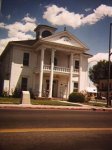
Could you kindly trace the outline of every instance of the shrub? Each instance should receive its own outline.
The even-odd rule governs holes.
[[[17,98],[21,98],[22,91],[20,90],[22,89],[16,88],[15,89],[13,93],[12,92],[12,97]]]
[[[3,91],[1,95],[3,97],[8,97],[9,95],[8,91]]]
[[[77,103],[78,102],[83,103],[85,101],[85,97],[82,93],[74,92],[70,94],[69,97],[68,101],[72,102],[76,102]]]

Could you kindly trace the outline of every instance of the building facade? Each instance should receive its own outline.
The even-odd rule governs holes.
[[[87,46],[81,42],[78,38],[73,35],[66,30],[60,32],[56,32],[56,28],[50,26],[44,25],[38,25],[34,31],[36,32],[36,39],[32,40],[21,41],[17,41],[9,42],[5,49],[0,57],[0,66],[1,64],[0,71],[0,90],[2,93],[5,89],[11,96],[15,89],[27,90],[31,90],[33,93],[39,97],[43,97],[46,96],[50,98],[54,97],[67,98],[73,90],[78,91],[82,91],[86,89],[88,85],[87,86],[87,81],[88,59],[91,55],[87,54],[88,49]]]

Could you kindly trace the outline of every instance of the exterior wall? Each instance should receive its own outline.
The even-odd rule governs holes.
[[[8,84],[10,79],[11,66],[12,52],[9,48],[7,52],[6,50],[6,52],[3,57],[4,58],[1,58],[0,62],[1,60],[0,64],[1,62],[0,69],[0,93],[2,93],[4,91],[9,92],[9,89],[7,88],[5,88],[5,83],[4,82],[6,79]],[[6,86],[9,87],[9,85]]]
[[[49,50],[45,50],[44,59],[44,64],[47,65],[51,65],[51,61],[50,63],[51,57],[51,51]]]
[[[36,96],[38,96],[39,92],[39,74],[33,74],[33,91]]]
[[[35,53],[36,57],[35,55],[36,59],[36,66],[37,70],[41,71],[40,70],[40,61],[41,63],[40,59],[41,55],[40,51],[38,51]],[[35,65],[35,64],[34,63],[34,65]]]
[[[88,85],[87,84],[87,76],[88,62],[88,58],[86,56],[82,55],[81,54],[80,61],[80,69],[79,82],[79,91],[82,91],[86,89]]]
[[[28,89],[33,89],[33,71],[35,66],[36,68],[36,54],[31,52],[31,51],[27,49],[23,49],[22,47],[17,47],[17,46],[13,48],[13,55],[11,67],[11,71],[10,84],[10,95],[11,93],[11,92],[15,90],[15,88],[21,88],[21,78],[23,77],[27,77],[28,79]],[[29,66],[27,67],[28,66],[23,66],[23,56],[24,52],[28,52],[30,54],[29,61]]]
[[[57,66],[63,67],[67,67],[68,69],[69,65],[69,57],[68,53],[64,53],[64,55],[62,51],[55,51],[55,57],[57,60]],[[44,63],[46,65],[51,65],[50,61],[51,57],[51,51],[49,50],[45,50],[45,54]]]
[[[68,57],[67,53],[61,51],[57,51],[55,52],[55,56],[57,59],[57,66],[66,67],[68,68],[69,66],[69,55]]]

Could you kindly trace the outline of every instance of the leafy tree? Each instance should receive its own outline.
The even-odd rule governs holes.
[[[89,77],[91,81],[98,84],[99,82],[99,80],[103,79],[107,79],[108,77],[108,61],[104,60],[102,61],[100,61],[95,65],[89,69]],[[112,78],[112,61],[110,64],[110,78]]]

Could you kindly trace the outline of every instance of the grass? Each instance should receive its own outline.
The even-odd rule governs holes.
[[[31,104],[34,105],[50,105],[54,106],[52,105],[57,106],[79,106],[79,105],[75,103],[76,104],[67,103],[62,101],[56,100],[37,100],[31,99]],[[15,98],[9,97],[11,98],[7,97],[0,97],[0,104],[20,104],[21,100],[20,98]],[[96,101],[91,102],[92,101],[85,103],[85,104],[93,106],[106,107],[106,103],[102,103],[101,101],[101,103]]]
[[[72,104],[61,101],[61,102],[58,100],[35,100],[31,99],[31,104],[36,105],[47,105],[62,106],[80,106],[77,104]],[[14,98],[10,97],[12,98],[6,97],[0,97],[0,104],[20,104],[21,100],[20,98]]]
[[[57,100],[31,100],[32,104],[35,105],[49,105],[62,106],[80,106],[77,104],[72,104],[64,102],[61,102]]]
[[[20,104],[20,98],[13,98],[11,97],[12,98],[7,97],[9,98],[5,97],[0,97],[0,104]]]
[[[106,107],[106,103],[102,103],[94,102],[88,102],[87,105],[95,106],[102,107]]]

